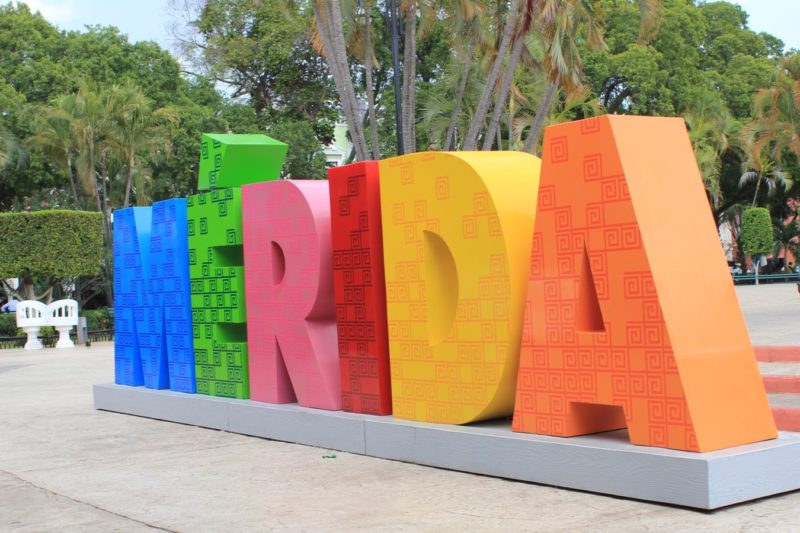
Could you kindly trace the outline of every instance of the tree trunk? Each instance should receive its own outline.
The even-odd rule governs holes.
[[[405,18],[403,73],[402,106],[403,140],[405,154],[416,152],[415,113],[415,105],[416,97],[415,87],[416,71],[416,18],[417,4],[416,0],[407,0],[408,4],[406,9]]]
[[[368,104],[369,123],[372,159],[376,160],[380,160],[380,153],[375,106],[375,101],[372,75],[373,63],[371,16],[371,3],[367,0],[364,7],[365,11],[365,81]]]
[[[125,192],[124,199],[123,208],[129,207],[130,203],[130,194],[132,187],[132,181],[134,173],[134,161],[133,152],[130,153],[128,164],[128,173],[126,179]]]
[[[465,139],[464,146],[464,150],[475,150],[477,147],[478,135],[482,128],[490,105],[491,97],[494,92],[506,52],[508,49],[513,33],[516,24],[520,0],[511,0],[511,5],[507,14],[503,34],[500,45],[487,77],[485,85]]]
[[[757,178],[757,180],[755,192],[753,200],[752,207],[755,207],[757,202],[757,197],[759,192],[760,186],[762,179],[761,175],[759,174]]]
[[[523,151],[528,152],[535,155],[535,151],[546,119],[550,111],[558,86],[553,81],[549,81],[544,95],[541,101],[533,122],[530,129],[524,145]]]
[[[507,67],[503,75],[500,89],[495,104],[482,148],[484,150],[490,150],[492,145],[491,134],[495,129],[499,129],[499,125],[502,114],[505,109],[505,102],[507,101],[517,65],[524,45],[525,36],[520,30],[515,39]]]
[[[464,70],[461,77],[455,98],[454,106],[452,112],[450,122],[446,131],[445,141],[443,149],[446,151],[455,149],[453,144],[455,131],[460,113],[462,103],[469,77],[472,61],[474,45],[474,40],[471,39],[468,46],[464,66]]]
[[[753,256],[754,262],[753,260],[754,265],[755,285],[759,285],[759,271],[760,261],[761,257],[755,258],[757,257]]]
[[[69,155],[68,150],[65,150],[65,154],[67,165],[67,172],[72,194],[76,204],[78,208],[82,207],[80,200],[78,196],[77,187],[75,178],[74,174],[72,170],[72,161]]]
[[[369,152],[361,121],[358,103],[352,81],[344,38],[344,33],[342,21],[342,14],[339,0],[330,0],[330,35],[337,63],[338,63],[347,100],[349,101],[351,119],[354,131],[351,131],[351,137],[358,153],[360,152],[359,160],[367,160]]]
[[[316,0],[313,4],[319,34],[322,41],[326,57],[340,100],[356,154],[358,160],[366,160],[368,151],[363,130],[360,123],[357,102],[348,63],[343,34],[340,5],[338,0]]]

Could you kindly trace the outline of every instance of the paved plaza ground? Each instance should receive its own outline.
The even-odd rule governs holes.
[[[452,531],[646,531],[714,530],[800,531],[800,491],[708,513],[431,468],[325,450],[95,410],[92,406],[91,384],[113,382],[113,345],[107,343],[68,351],[46,350],[30,353],[17,350],[0,350],[0,531],[143,531],[151,529],[174,531],[257,531],[280,530],[325,531],[371,530]],[[737,288],[755,344],[800,344],[800,297],[794,284]]]

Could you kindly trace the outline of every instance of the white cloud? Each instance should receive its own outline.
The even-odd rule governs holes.
[[[50,22],[57,25],[61,25],[71,22],[75,17],[76,7],[73,1],[67,0],[24,0],[32,12],[40,12],[42,16]]]

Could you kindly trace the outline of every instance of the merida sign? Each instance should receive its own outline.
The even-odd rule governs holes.
[[[200,169],[201,194],[114,213],[116,384],[277,404],[295,403],[313,409],[392,416],[397,419],[457,425],[512,416],[514,432],[569,437],[627,427],[632,444],[697,452],[718,450],[776,438],[776,429],[682,119],[606,116],[547,128],[542,159],[518,152],[427,152],[330,169],[329,181],[278,180],[286,145],[263,136],[204,135]]]

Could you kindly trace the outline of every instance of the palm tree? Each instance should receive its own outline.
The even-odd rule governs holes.
[[[591,0],[544,0],[531,7],[536,9],[534,16],[538,29],[543,35],[545,42],[544,68],[548,83],[528,133],[523,150],[532,153],[537,147],[545,121],[560,86],[569,96],[583,87],[583,63],[579,49],[579,39],[584,38],[590,50],[600,51],[606,47],[602,36],[601,19]]]
[[[455,1],[454,7],[444,2],[444,7],[449,7],[453,15],[453,22],[452,27],[454,38],[455,58],[460,68],[458,82],[453,101],[453,105],[445,135],[443,150],[451,150],[455,149],[455,136],[467,86],[470,76],[475,50],[485,44],[484,35],[481,28],[479,16],[481,12],[480,6],[475,2],[468,0]]]
[[[487,75],[485,84],[470,123],[470,126],[465,138],[463,149],[468,150],[476,150],[479,134],[483,127],[500,74],[501,68],[510,45],[516,28],[520,11],[520,0],[511,0],[504,25],[502,35],[497,51]],[[498,14],[502,4],[498,3]]]
[[[109,131],[109,144],[125,167],[125,178],[123,207],[130,206],[130,195],[134,182],[134,178],[140,170],[144,159],[153,160],[169,156],[171,147],[171,133],[178,121],[177,113],[167,106],[153,111],[150,101],[137,86],[130,84],[113,87],[107,95],[108,112],[113,126]],[[140,185],[137,189],[137,195],[144,196],[143,181],[139,179]]]
[[[523,150],[533,154],[538,144],[544,124],[559,88],[563,90],[568,96],[575,91],[579,91],[583,84],[583,63],[579,51],[579,41],[584,40],[589,49],[596,51],[603,50],[605,46],[602,35],[602,18],[592,0],[540,0],[536,2],[529,2],[529,9],[534,9],[534,19],[547,44],[544,63],[548,84],[528,133]],[[639,42],[647,42],[657,33],[661,18],[662,10],[662,0],[638,0],[640,15]]]
[[[364,40],[364,49],[365,87],[367,96],[367,100],[370,129],[371,152],[372,158],[376,160],[380,159],[380,152],[374,90],[372,74],[373,67],[376,63],[374,49],[372,42],[372,24],[371,20],[372,0],[364,0],[364,22],[363,26]]]
[[[1,122],[0,125],[0,169],[6,166],[11,160],[17,149],[17,143],[14,137],[5,127]]]
[[[774,195],[779,185],[786,189],[790,188],[793,182],[773,160],[764,154],[752,154],[757,157],[749,157],[745,164],[749,170],[745,171],[740,178],[739,185],[740,189],[752,182],[756,183],[752,206],[755,207],[762,184],[766,186],[768,191],[768,196]]]
[[[347,55],[341,5],[339,0],[313,0],[312,4],[315,20],[317,34],[321,42],[319,47],[330,69],[341,102],[342,108],[358,160],[367,160],[369,154],[360,116],[359,107],[356,98]]]
[[[754,108],[754,120],[742,128],[741,139],[749,155],[758,154],[757,161],[766,150],[774,161],[781,161],[784,154],[789,151],[800,158],[800,81],[792,78],[787,68],[788,64],[784,62],[783,69],[777,77],[775,86],[757,91],[753,98]]]
[[[704,182],[707,194],[714,208],[721,198],[720,180],[721,162],[721,155],[731,146],[731,139],[736,139],[738,124],[717,94],[709,91],[701,94],[693,103],[691,109],[682,114],[688,127],[689,136]]]
[[[76,204],[80,205],[80,199],[77,187],[74,169],[75,158],[77,153],[77,143],[72,131],[72,119],[74,115],[74,109],[66,109],[62,107],[47,107],[40,109],[33,123],[34,134],[27,139],[28,144],[39,149],[67,176],[72,194]],[[66,106],[72,105],[76,100],[72,99],[64,99],[61,105]]]

